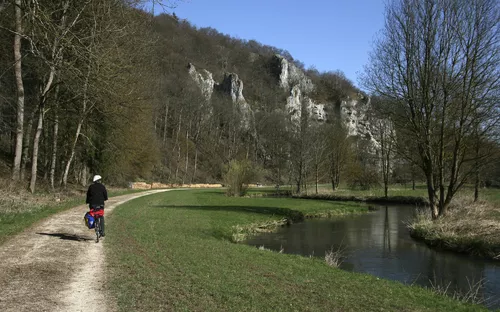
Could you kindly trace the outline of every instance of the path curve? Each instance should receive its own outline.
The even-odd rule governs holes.
[[[59,213],[15,236],[0,246],[0,311],[38,311],[116,311],[116,302],[104,292],[105,279],[105,267],[104,250],[105,242],[96,244],[94,231],[86,229],[83,222],[83,216],[88,209],[85,204],[66,211]],[[110,214],[116,206],[136,198],[160,192],[169,191],[173,189],[160,189],[138,193],[123,195],[111,198],[106,203],[106,216]],[[95,300],[100,303],[99,308],[94,304]]]

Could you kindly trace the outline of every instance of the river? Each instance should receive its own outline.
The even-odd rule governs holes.
[[[262,234],[247,241],[249,245],[266,248],[277,251],[281,249],[286,253],[323,257],[326,251],[342,249],[344,257],[340,268],[349,271],[369,273],[378,277],[399,281],[406,284],[418,284],[423,286],[447,288],[450,295],[456,292],[463,294],[477,288],[478,295],[489,309],[500,309],[500,263],[450,252],[434,250],[411,238],[404,222],[412,218],[415,208],[410,206],[373,206],[378,210],[363,215],[330,219],[311,219],[282,228],[278,232]]]

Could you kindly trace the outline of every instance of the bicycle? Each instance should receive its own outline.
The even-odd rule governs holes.
[[[99,240],[101,236],[101,228],[100,223],[101,225],[100,218],[96,218],[95,221],[95,227],[96,239],[96,243],[99,243]]]
[[[104,215],[104,212],[102,207],[98,207],[93,209],[94,213],[94,217],[96,238],[96,243],[99,243],[99,241],[102,236],[102,232],[101,217],[105,216]]]

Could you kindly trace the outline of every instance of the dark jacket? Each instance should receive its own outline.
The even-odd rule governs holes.
[[[87,193],[86,203],[93,207],[98,206],[104,206],[104,200],[108,200],[107,191],[104,185],[98,182],[95,182],[89,186]]]

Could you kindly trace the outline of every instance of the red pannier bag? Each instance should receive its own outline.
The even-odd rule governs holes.
[[[104,215],[104,209],[91,209],[90,212],[91,212],[93,217],[96,218],[105,216]]]

